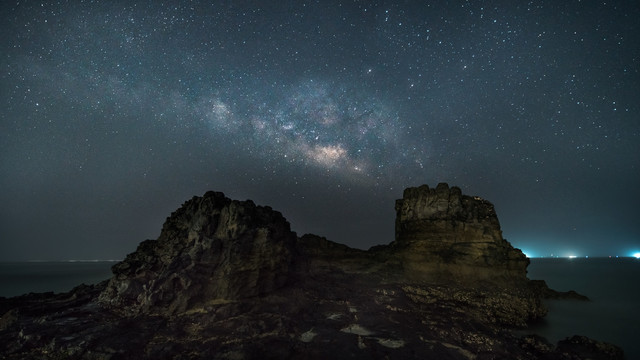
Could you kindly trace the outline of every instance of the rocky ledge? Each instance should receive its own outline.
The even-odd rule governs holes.
[[[273,359],[294,358],[317,359],[377,358],[438,359],[622,359],[622,351],[616,346],[575,335],[554,345],[535,335],[521,335],[528,323],[546,315],[542,297],[579,296],[554,292],[543,283],[526,279],[527,258],[504,239],[492,204],[480,198],[462,195],[460,189],[440,183],[435,189],[425,186],[407,189],[396,205],[396,239],[388,245],[374,247],[367,251],[350,248],[315,235],[296,236],[281,213],[248,201],[234,201],[215,191],[189,200],[168,218],[158,239],[143,241],[135,252],[113,267],[114,277],[98,285],[79,287],[66,294],[33,294],[0,300],[0,353],[8,359],[159,359]]]

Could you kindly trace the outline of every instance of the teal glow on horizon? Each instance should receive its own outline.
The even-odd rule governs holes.
[[[520,249],[524,255],[528,258],[532,258],[537,257],[534,253],[528,250],[522,249]]]

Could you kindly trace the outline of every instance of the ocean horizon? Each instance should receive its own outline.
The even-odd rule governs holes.
[[[92,285],[108,279],[112,276],[111,267],[122,260],[63,260],[59,261],[37,260],[30,260],[17,262],[0,262],[0,297],[11,297],[31,293],[38,293],[51,292],[58,293],[67,292],[82,284]]]
[[[640,276],[640,260],[632,257],[609,257],[593,258],[532,258],[528,271],[528,278],[536,280],[545,280],[552,289],[560,291],[573,290],[589,297],[590,301],[564,300],[546,300],[545,303],[549,309],[548,315],[528,328],[518,331],[522,333],[534,333],[542,336],[552,343],[574,335],[582,335],[617,345],[623,348],[627,359],[640,359],[640,345],[636,339],[640,326],[640,313],[637,309],[640,302],[640,289],[637,285],[637,280]],[[47,261],[32,260],[20,262],[0,262],[0,297],[12,297],[29,293],[56,292],[66,292],[81,284],[95,284],[108,279],[112,276],[111,267],[121,260],[81,260]]]

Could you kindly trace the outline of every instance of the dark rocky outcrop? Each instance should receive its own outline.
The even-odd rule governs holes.
[[[158,239],[143,241],[135,252],[113,267],[114,277],[96,286],[81,286],[66,294],[32,294],[0,301],[0,353],[9,359],[39,358],[116,359],[272,359],[295,358],[318,359],[386,358],[431,359],[621,359],[620,348],[583,337],[571,337],[555,346],[535,335],[523,336],[512,330],[525,328],[528,321],[543,317],[545,310],[540,297],[560,294],[549,289],[543,282],[530,282],[526,277],[527,259],[503,239],[493,205],[479,198],[462,195],[459,189],[442,183],[435,188],[409,188],[397,203],[396,239],[389,245],[377,246],[365,252],[310,234],[297,238],[282,215],[268,207],[256,206],[253,202],[228,200],[222,193],[209,192],[188,201],[168,218]]]
[[[290,230],[290,225],[280,213],[268,207],[257,206],[251,201],[236,201],[228,199],[221,192],[208,192],[202,197],[195,197],[184,204],[166,220],[159,238],[142,242],[136,251],[113,267],[114,276],[99,298],[101,304],[132,314],[143,312],[178,313],[211,300],[233,300],[255,296],[273,291],[285,285],[293,277],[296,240],[296,234]]]

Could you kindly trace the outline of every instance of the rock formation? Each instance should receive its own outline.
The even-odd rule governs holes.
[[[136,251],[112,268],[114,275],[100,297],[101,304],[131,313],[148,312],[177,313],[214,299],[232,300],[265,294],[284,286],[292,275],[294,270],[296,236],[283,216],[269,207],[256,206],[252,201],[232,201],[219,192],[208,192],[202,197],[193,197],[167,219],[158,240],[148,240],[141,243]]]
[[[444,279],[467,280],[474,283],[478,280],[494,281],[510,281],[521,282],[526,280],[526,269],[529,263],[528,258],[518,249],[513,248],[502,236],[502,231],[493,204],[479,197],[463,195],[459,187],[450,187],[445,183],[439,183],[436,188],[430,188],[426,185],[415,188],[408,188],[404,191],[403,198],[396,201],[396,238],[392,246],[406,268],[406,273],[422,277],[427,276],[433,279]]]
[[[295,358],[316,359],[391,358],[414,359],[622,359],[620,348],[579,336],[570,337],[555,346],[534,335],[523,336],[512,331],[545,314],[540,295],[562,296],[548,289],[543,282],[530,282],[526,277],[527,259],[503,239],[493,205],[481,199],[462,195],[459,189],[442,183],[435,188],[409,188],[397,203],[396,240],[363,252],[311,234],[297,238],[282,215],[268,207],[256,206],[253,202],[229,200],[221,193],[211,192],[188,201],[167,219],[158,240],[143,241],[135,252],[113,267],[114,277],[96,286],[81,286],[65,294],[33,294],[0,300],[0,352],[6,359],[53,358],[90,359],[272,359]]]

